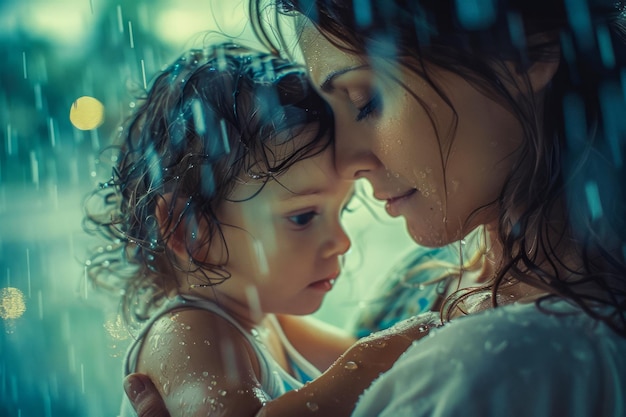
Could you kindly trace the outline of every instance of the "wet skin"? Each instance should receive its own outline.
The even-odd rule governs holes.
[[[409,233],[417,243],[427,246],[441,246],[459,239],[479,225],[493,223],[496,219],[496,207],[491,204],[501,191],[505,178],[510,174],[516,151],[522,138],[522,128],[511,112],[479,91],[461,77],[434,67],[428,68],[431,77],[441,88],[456,112],[420,77],[407,69],[381,59],[368,59],[341,51],[318,33],[313,27],[308,26],[302,35],[300,43],[312,81],[334,112],[336,123],[336,167],[341,176],[348,179],[365,178],[372,184],[375,198],[385,201],[390,216],[404,216]]]

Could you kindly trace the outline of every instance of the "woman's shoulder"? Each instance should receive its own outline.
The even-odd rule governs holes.
[[[626,360],[620,352],[626,351],[626,340],[576,309],[554,305],[559,314],[545,314],[533,304],[525,305],[511,305],[456,319],[417,342],[403,355],[389,372],[375,382],[359,404],[355,415],[408,416],[431,415],[436,409],[443,416],[465,415],[470,416],[531,415],[540,417],[553,415],[556,409],[559,415],[573,415],[575,409],[583,415],[623,415],[626,389]]]

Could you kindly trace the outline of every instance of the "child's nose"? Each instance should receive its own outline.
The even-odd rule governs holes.
[[[343,228],[339,222],[333,222],[332,229],[329,234],[330,240],[328,243],[328,256],[333,256],[345,254],[351,247],[351,243],[350,239]]]

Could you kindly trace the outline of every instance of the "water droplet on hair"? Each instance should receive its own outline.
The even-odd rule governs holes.
[[[353,361],[349,361],[345,363],[344,368],[348,370],[353,371],[357,369],[358,369],[358,364]]]
[[[317,403],[313,402],[308,402],[307,401],[306,406],[309,410],[314,412],[319,410],[319,406]]]
[[[225,397],[227,395],[227,391],[225,390],[219,390],[218,393],[220,396]]]

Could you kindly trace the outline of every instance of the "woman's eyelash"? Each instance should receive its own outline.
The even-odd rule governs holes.
[[[374,112],[380,108],[380,97],[378,94],[374,94],[368,103],[362,107],[358,109],[358,113],[356,119],[357,122],[362,120],[370,116]]]

